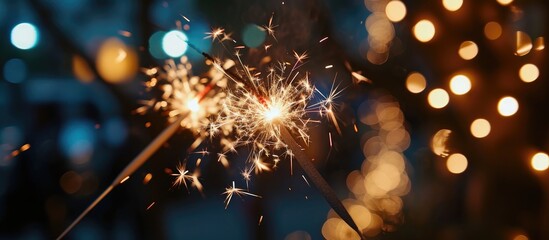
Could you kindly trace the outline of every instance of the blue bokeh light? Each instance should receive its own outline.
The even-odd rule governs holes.
[[[76,121],[72,121],[65,125],[60,134],[60,143],[61,151],[70,159],[72,163],[77,164],[83,164],[88,162],[93,152],[95,145],[96,135],[95,137],[94,127],[93,123],[87,121],[80,120]]]
[[[11,83],[17,84],[23,82],[27,76],[27,66],[25,62],[23,60],[15,58],[16,59],[11,59],[7,61],[4,65],[3,70],[3,76],[5,80]]]
[[[248,24],[244,29],[242,34],[242,38],[245,45],[251,48],[256,48],[258,47],[265,41],[266,37],[266,31],[262,28],[254,24]]]
[[[39,38],[39,33],[37,28],[33,25],[29,23],[20,23],[13,28],[11,32],[11,43],[16,47],[20,49],[25,50],[33,48],[38,42]]]

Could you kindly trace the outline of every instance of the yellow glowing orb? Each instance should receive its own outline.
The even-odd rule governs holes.
[[[498,111],[501,115],[506,117],[514,115],[518,110],[519,106],[518,102],[515,98],[508,96],[506,97],[501,98],[498,104]]]
[[[97,69],[100,75],[107,81],[113,83],[122,83],[131,80],[138,70],[138,62],[137,55],[133,49],[129,48],[121,41],[115,38],[111,38],[103,42],[98,52],[96,60]]]
[[[417,23],[416,24],[413,29],[414,35],[420,42],[428,42],[433,39],[433,38],[435,34],[435,27],[434,25],[431,21],[424,19],[422,20],[421,20]]]
[[[502,5],[507,5],[513,2],[513,0],[498,0],[496,1]]]
[[[460,57],[466,60],[470,60],[477,56],[478,52],[478,46],[472,41],[464,41],[460,46],[458,53]]]
[[[406,7],[404,3],[398,0],[394,0],[387,3],[385,10],[385,14],[386,13],[388,19],[393,22],[398,22],[405,18],[407,12]]]
[[[466,157],[462,154],[458,153],[454,153],[448,157],[446,164],[448,171],[454,174],[459,174],[465,171],[468,165],[468,162]]]
[[[412,93],[419,93],[423,91],[426,87],[426,80],[424,76],[420,73],[416,72],[411,72],[408,76],[406,80],[406,86],[408,90]]]
[[[549,167],[549,157],[546,153],[542,152],[539,152],[532,156],[531,161],[532,168],[537,171],[544,171],[548,169]]]
[[[484,28],[484,33],[487,39],[488,38],[490,40],[495,40],[499,38],[501,36],[502,32],[502,28],[500,24],[492,21],[487,23]]]
[[[431,91],[428,96],[428,101],[431,107],[435,108],[436,109],[444,108],[449,102],[449,95],[444,89],[438,88]]]
[[[471,82],[469,78],[467,76],[463,75],[455,75],[450,81],[450,89],[453,93],[457,95],[461,95],[465,94],[470,91],[471,87]]]
[[[537,66],[533,64],[527,63],[529,64],[525,64],[520,68],[519,72],[519,76],[522,81],[529,83],[535,81],[539,76],[539,70]]]
[[[443,0],[443,6],[449,11],[456,11],[460,9],[463,3],[463,0]]]
[[[485,119],[480,118],[475,120],[471,123],[470,130],[472,135],[477,138],[483,138],[489,135],[489,134],[491,130],[491,126],[489,122]]]

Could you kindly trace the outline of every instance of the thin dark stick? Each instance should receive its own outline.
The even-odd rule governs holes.
[[[365,239],[362,233],[333,190],[326,181],[321,175],[312,163],[309,156],[303,151],[301,146],[297,142],[293,136],[285,127],[281,127],[281,137],[283,141],[287,144],[289,149],[291,150],[294,157],[302,168],[309,179],[313,184],[322,194],[328,203],[341,218],[343,220],[356,232],[358,233],[361,239]]]

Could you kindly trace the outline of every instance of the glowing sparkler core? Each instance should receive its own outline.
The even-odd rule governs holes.
[[[192,112],[198,112],[200,110],[200,106],[199,102],[197,98],[192,98],[194,99],[189,100],[187,104],[187,108]]]
[[[278,106],[271,106],[266,110],[265,115],[265,117],[267,121],[271,122],[275,120],[282,115],[281,110]]]

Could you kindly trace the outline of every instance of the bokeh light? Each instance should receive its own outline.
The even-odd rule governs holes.
[[[544,171],[548,169],[549,167],[549,157],[546,153],[542,152],[537,152],[539,153],[534,154],[531,159],[531,165],[534,170],[539,171]]]
[[[406,80],[406,86],[408,90],[412,93],[421,93],[426,87],[426,80],[424,76],[420,73],[416,72],[411,72],[408,76]]]
[[[471,123],[470,130],[472,135],[477,138],[483,138],[489,135],[489,134],[491,130],[491,126],[489,122],[485,119],[480,118],[475,120]]]
[[[469,92],[471,88],[471,82],[469,78],[467,76],[463,75],[455,75],[450,81],[450,90],[456,95],[461,95],[465,94]]]
[[[13,28],[11,32],[11,43],[16,47],[20,49],[25,50],[33,48],[37,43],[39,39],[39,33],[37,28],[33,25],[29,23],[20,23]]]
[[[188,45],[186,41],[188,40],[187,36],[182,32],[178,30],[173,30],[168,32],[163,36],[162,41],[162,48],[163,50],[169,57],[176,58],[180,57],[187,51]]]
[[[500,24],[496,22],[492,21],[487,23],[484,28],[484,34],[487,39],[491,40],[495,40],[499,38],[501,36],[502,32],[502,28]]]
[[[73,194],[77,192],[81,188],[82,184],[82,178],[80,175],[73,171],[69,171],[64,174],[61,177],[59,181],[61,187],[65,192],[69,194]]]
[[[496,1],[502,5],[508,5],[514,1],[512,0],[498,0]]]
[[[536,39],[534,43],[534,49],[538,51],[544,50],[545,48],[544,37],[540,37],[536,38]]]
[[[464,59],[466,60],[470,60],[476,57],[478,53],[478,46],[472,41],[464,41],[460,46],[458,52],[459,56]]]
[[[444,89],[438,88],[431,91],[428,96],[428,101],[431,107],[435,108],[436,109],[444,108],[449,102],[449,97],[448,93]]]
[[[451,130],[447,129],[440,129],[440,130],[436,132],[433,136],[431,140],[431,149],[433,153],[437,155],[442,157],[446,157],[447,156],[449,152],[448,143],[449,138],[452,132]]]
[[[243,30],[242,35],[242,39],[245,45],[251,48],[256,48],[258,47],[265,41],[267,34],[264,28],[261,27],[254,24],[247,24]]]
[[[522,234],[519,234],[515,236],[514,235],[513,240],[528,240],[530,239],[526,236]]]
[[[518,102],[515,98],[508,96],[500,99],[497,106],[499,114],[506,117],[514,115],[518,110],[519,106]]]
[[[444,7],[449,11],[456,11],[460,9],[463,3],[463,0],[443,0],[442,2]]]
[[[528,83],[535,81],[539,76],[539,70],[537,66],[533,64],[527,63],[529,64],[525,64],[520,68],[519,72],[519,76],[522,81]]]
[[[398,22],[405,18],[407,12],[406,7],[404,3],[398,0],[394,0],[387,3],[385,10],[385,14],[386,13],[388,19],[393,22]]]
[[[532,41],[530,37],[527,33],[521,31],[517,31],[516,34],[516,44],[515,55],[520,56],[524,56],[528,54],[532,49],[533,45]]]
[[[433,39],[433,38],[435,34],[435,27],[434,25],[431,21],[424,19],[416,23],[413,29],[414,36],[421,42],[428,42]]]
[[[128,81],[136,74],[138,67],[137,55],[133,49],[129,48],[121,41],[115,38],[110,38],[103,42],[98,52],[96,60],[97,69],[100,75],[107,81],[113,83],[120,83]]]
[[[448,171],[454,174],[458,174],[462,173],[467,169],[468,163],[467,158],[462,154],[458,153],[454,153],[449,156],[446,162],[446,164]]]
[[[24,81],[27,75],[27,66],[26,64],[23,60],[15,58],[9,60],[4,64],[3,71],[3,76],[6,81],[16,84]]]
[[[95,77],[94,73],[92,71],[89,67],[88,65],[82,57],[75,55],[72,59],[72,65],[73,73],[77,79],[83,82],[87,83],[92,81]]]

